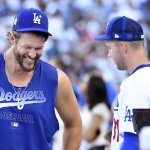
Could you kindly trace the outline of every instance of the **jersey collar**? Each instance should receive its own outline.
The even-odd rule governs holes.
[[[138,70],[145,67],[150,67],[150,64],[143,64],[141,65],[140,65],[134,69],[132,73],[131,74],[131,75],[137,71]]]

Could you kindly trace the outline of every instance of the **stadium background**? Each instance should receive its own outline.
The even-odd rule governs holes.
[[[98,67],[102,72],[107,81],[108,79],[115,84],[119,83],[123,80],[127,73],[122,72],[116,70],[115,66],[108,60],[107,55],[107,51],[104,45],[96,41],[94,41],[94,37],[101,34],[105,31],[106,22],[111,18],[117,15],[125,15],[134,19],[142,23],[147,41],[149,41],[150,41],[150,34],[148,34],[150,29],[150,0],[110,0],[0,0],[0,51],[3,52],[9,47],[7,40],[7,32],[11,30],[15,14],[21,9],[29,7],[35,7],[40,9],[47,13],[49,20],[49,30],[53,36],[53,40],[50,38],[46,44],[44,53],[42,59],[47,61],[54,62],[56,59],[62,62],[65,70],[73,81],[74,82],[80,83],[84,78],[89,69],[94,66]],[[147,42],[146,47],[149,56],[150,47]]]

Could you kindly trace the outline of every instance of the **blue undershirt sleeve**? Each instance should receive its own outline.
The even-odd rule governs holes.
[[[139,150],[139,140],[137,135],[132,133],[126,132],[124,134],[124,140],[120,150]]]

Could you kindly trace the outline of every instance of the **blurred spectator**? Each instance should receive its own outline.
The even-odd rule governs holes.
[[[81,145],[80,150],[103,150],[107,147],[109,147],[109,142],[106,138],[106,135],[109,127],[109,123],[111,118],[111,113],[110,106],[108,102],[107,92],[105,82],[101,76],[95,75],[91,75],[88,80],[87,83],[87,85],[85,89],[85,93],[87,101],[87,105],[85,105],[81,112],[82,119],[83,123],[83,139]]]
[[[149,35],[150,31],[150,0],[144,0],[146,1],[142,3],[140,7],[142,14],[142,19],[143,17],[142,23],[144,24],[142,24],[144,29],[144,33],[146,38],[146,45],[147,53],[150,60],[150,33]]]
[[[66,73],[67,73],[70,78],[72,82],[72,87],[76,96],[76,97],[78,101],[79,106],[82,110],[82,108],[86,102],[85,99],[84,95],[81,90],[77,83],[73,81],[76,81],[72,79],[74,78],[69,76],[71,75],[69,74],[68,73],[68,68],[66,63],[65,65],[65,62],[59,57],[55,58],[49,60],[50,64],[54,64],[53,65],[58,67],[60,69]]]

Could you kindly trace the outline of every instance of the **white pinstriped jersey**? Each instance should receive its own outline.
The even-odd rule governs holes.
[[[150,108],[150,64],[146,64],[148,65],[142,65],[137,68],[134,73],[127,78],[121,85],[120,92],[115,102],[114,107],[114,115],[112,132],[111,145],[111,150],[119,150],[122,144],[124,136],[124,132],[126,132],[135,133],[133,127],[132,118],[133,112],[132,114],[132,109],[137,108]]]

